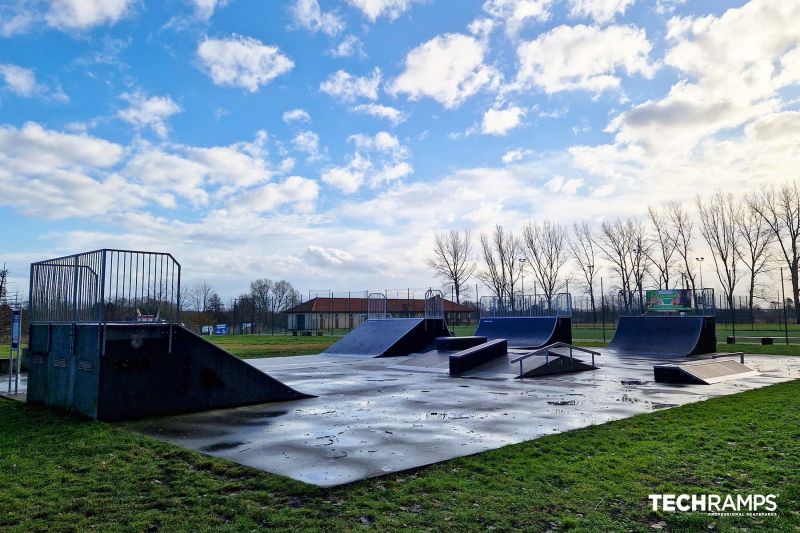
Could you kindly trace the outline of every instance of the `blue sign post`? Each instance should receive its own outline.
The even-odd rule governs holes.
[[[21,320],[21,310],[12,310],[12,316],[11,349],[14,350],[19,350],[20,344]]]
[[[227,335],[228,331],[228,325],[226,324],[217,324],[215,327],[215,335]]]

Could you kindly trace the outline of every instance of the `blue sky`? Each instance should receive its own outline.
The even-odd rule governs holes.
[[[667,200],[691,201],[695,194],[718,189],[737,191],[780,180],[797,168],[800,10],[794,3],[762,0],[747,2],[607,0],[227,0],[108,0],[6,1],[0,3],[0,226],[0,259],[9,263],[15,281],[22,284],[29,261],[97,247],[141,248],[171,251],[184,263],[188,280],[208,279],[226,296],[236,295],[255,277],[286,278],[302,289],[361,290],[372,287],[425,287],[433,282],[424,261],[435,233],[449,228],[470,229],[477,235],[499,222],[515,229],[528,220],[550,218],[563,222],[637,215]]]

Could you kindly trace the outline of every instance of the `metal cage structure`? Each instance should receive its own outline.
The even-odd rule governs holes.
[[[382,320],[387,318],[387,297],[382,293],[369,293],[367,300],[367,316],[368,320]]]
[[[424,313],[424,318],[429,319],[445,319],[444,300],[442,292],[438,290],[429,289],[425,294]]]
[[[558,293],[548,302],[545,297],[536,295],[516,295],[512,297],[505,297],[487,296],[481,297],[479,306],[480,316],[488,318],[495,317],[572,317],[572,298],[570,293]]]
[[[32,263],[30,273],[30,323],[111,323],[178,322],[180,318],[181,296],[180,290],[181,276],[181,266],[170,253],[108,249],[101,249]]]

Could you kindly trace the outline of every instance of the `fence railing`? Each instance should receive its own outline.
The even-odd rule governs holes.
[[[168,253],[106,249],[92,251],[33,263],[30,272],[30,323],[55,322],[95,323],[114,322],[161,322],[178,321],[180,317],[180,264]]]
[[[539,317],[552,316],[567,317],[572,316],[572,299],[570,294],[566,293],[557,294],[549,301],[544,297],[532,295],[519,295],[503,297],[489,296],[481,297],[479,305],[480,317]]]

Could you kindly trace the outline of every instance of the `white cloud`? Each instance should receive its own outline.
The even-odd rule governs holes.
[[[289,58],[282,54],[277,47],[265,45],[254,38],[235,36],[225,39],[213,39],[207,38],[200,43],[197,50],[197,54],[203,68],[216,85],[242,87],[253,93],[258,91],[260,87],[266,85],[279,76],[291,70],[294,64]]]
[[[504,136],[510,131],[520,125],[527,111],[517,106],[511,106],[504,109],[494,108],[488,110],[483,114],[482,128],[482,132],[487,135]]]
[[[364,50],[362,41],[354,35],[350,34],[345,36],[341,42],[333,48],[328,51],[328,53],[331,57],[340,58],[356,56],[362,58],[366,57]]]
[[[350,74],[344,70],[340,70],[332,74],[324,81],[320,84],[320,91],[334,97],[346,102],[350,102],[362,98],[373,100],[377,99],[382,76],[380,69],[376,67],[373,71],[371,76],[358,77]]]
[[[315,33],[320,31],[328,35],[333,36],[342,31],[345,27],[344,21],[335,12],[323,12],[320,7],[318,0],[296,0],[290,9],[294,22],[297,26],[308,30]]]
[[[32,97],[40,91],[40,87],[37,83],[35,74],[33,70],[11,64],[0,64],[0,75],[2,75],[7,87],[13,92],[19,96],[26,97]]]
[[[501,159],[503,163],[508,164],[512,163],[517,162],[533,154],[533,151],[529,149],[523,149],[519,149],[509,150],[503,155]]]
[[[605,24],[611,22],[618,14],[622,14],[637,0],[571,0],[571,8],[570,15],[577,17],[586,17],[591,18],[599,24]]]
[[[376,21],[379,17],[385,17],[391,20],[395,20],[404,12],[410,8],[411,4],[418,0],[347,0],[349,4],[361,10],[364,15],[372,22]]]
[[[505,24],[507,33],[514,38],[517,35],[523,25],[530,21],[547,21],[550,17],[550,7],[554,0],[487,0],[483,5],[483,10],[492,16],[502,20]]]
[[[129,14],[133,5],[133,0],[53,0],[44,15],[46,23],[52,27],[63,30],[82,30],[101,25],[114,24]]]
[[[189,0],[194,6],[197,18],[208,21],[212,17],[216,9],[225,6],[229,0]]]
[[[341,249],[333,248],[325,248],[315,245],[309,245],[306,251],[306,255],[310,261],[322,267],[341,266],[350,263],[356,259],[354,255]]]
[[[643,147],[649,156],[666,158],[683,157],[705,139],[724,130],[730,130],[755,119],[779,111],[783,106],[779,91],[788,85],[800,82],[800,34],[794,29],[800,25],[800,4],[754,0],[740,8],[730,9],[720,16],[674,18],[669,21],[667,37],[669,45],[664,62],[679,70],[682,75],[663,98],[644,102],[617,116],[610,123],[607,131],[616,132],[616,142],[633,144]]]
[[[320,158],[319,135],[312,131],[301,131],[292,139],[292,143],[298,151],[305,153],[308,157],[309,160],[315,160]]]
[[[560,26],[538,36],[535,40],[522,43],[517,49],[520,65],[517,81],[522,87],[538,86],[548,93],[570,90],[585,90],[597,93],[619,87],[621,81],[617,74],[623,70],[629,75],[640,74],[649,78],[654,74],[656,68],[648,59],[652,46],[646,37],[644,30],[629,26],[611,26],[604,28],[579,25],[575,26]]]
[[[133,125],[137,128],[149,127],[160,137],[166,137],[168,129],[166,120],[173,115],[182,111],[180,106],[168,96],[159,96],[147,97],[139,91],[131,94],[127,93],[122,94],[121,98],[127,101],[130,106],[119,111],[117,115],[120,119]]]
[[[346,165],[330,167],[324,171],[321,177],[322,181],[339,189],[346,194],[351,194],[357,191],[367,182],[373,187],[393,182],[413,173],[413,168],[408,161],[410,157],[410,151],[400,143],[397,137],[387,132],[382,131],[373,136],[362,134],[355,134],[348,137],[348,141],[354,144],[356,150]]]
[[[567,179],[560,175],[556,175],[545,183],[545,188],[550,192],[555,194],[560,193],[569,196],[575,195],[580,188],[584,185],[584,180],[579,178]]]
[[[294,109],[286,111],[282,114],[282,119],[284,123],[299,122],[310,122],[311,118],[308,112],[302,109]]]
[[[436,37],[416,47],[406,56],[404,70],[390,85],[389,90],[392,94],[404,93],[414,100],[424,97],[432,98],[449,109],[455,108],[486,85],[496,80],[498,75],[492,68],[484,64],[486,52],[486,44],[470,36],[461,34],[445,34]]]
[[[364,113],[376,117],[388,120],[395,126],[405,121],[406,117],[401,111],[393,107],[377,104],[362,104],[352,108],[352,111],[359,113]]]
[[[34,97],[41,97],[47,99],[65,102],[69,101],[68,97],[63,91],[59,85],[51,89],[37,82],[35,72],[31,69],[11,64],[0,64],[0,73],[8,89],[16,95],[27,98]]]
[[[490,18],[477,18],[470,22],[467,28],[469,33],[480,39],[486,39],[491,33],[494,28],[495,22]]]
[[[240,197],[241,207],[257,213],[270,212],[284,205],[290,205],[295,211],[306,212],[313,211],[319,192],[319,186],[316,181],[298,176],[291,176],[281,183],[270,183],[258,188],[249,191]]]

